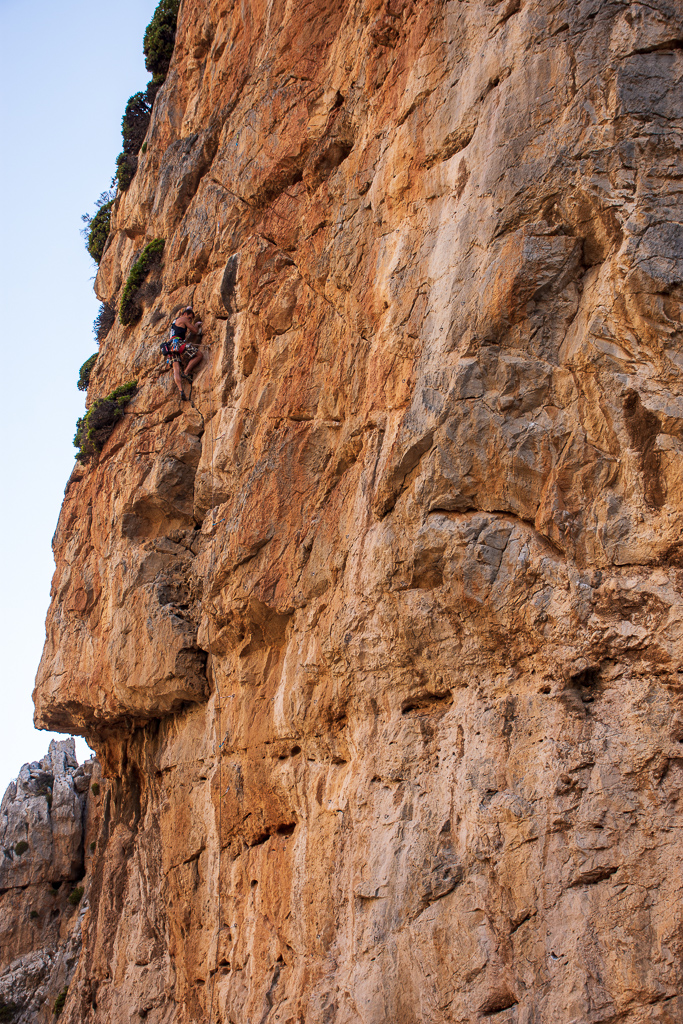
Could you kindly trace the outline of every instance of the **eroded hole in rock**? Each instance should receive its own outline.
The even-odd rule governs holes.
[[[415,568],[411,582],[411,589],[435,589],[443,584],[443,571],[441,567],[437,565]]]
[[[587,689],[594,688],[599,679],[599,668],[592,666],[582,670],[571,677],[571,682],[575,687]]]
[[[480,1008],[480,1012],[486,1017],[490,1017],[509,1009],[518,1003],[517,999],[509,993],[493,993]]]
[[[250,848],[253,848],[263,844],[270,838],[270,833],[265,832],[259,835],[254,841],[249,844]]]
[[[296,827],[296,823],[285,823],[277,826],[276,833],[279,835],[288,836],[293,834]]]
[[[401,709],[402,715],[419,714],[423,714],[446,706],[452,702],[452,693],[449,691],[442,694],[429,694],[411,699],[404,704]]]
[[[638,451],[640,458],[640,467],[642,475],[644,495],[647,502],[654,507],[660,507],[665,503],[666,497],[665,485],[661,477],[661,454],[656,448],[657,437],[661,431],[661,423],[659,417],[643,406],[638,392],[631,389],[626,392],[623,402],[625,424],[632,447]]]
[[[315,166],[315,171],[318,175],[327,176],[343,162],[348,156],[352,149],[351,143],[333,142],[325,151]]]

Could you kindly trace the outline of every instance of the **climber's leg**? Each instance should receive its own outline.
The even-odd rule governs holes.
[[[200,364],[203,358],[203,355],[201,351],[198,351],[196,355],[192,358],[185,369],[185,373],[188,377],[195,368]]]
[[[173,372],[174,380],[181,395],[184,397],[181,376],[181,364],[179,359],[174,359],[172,364],[173,368]]]

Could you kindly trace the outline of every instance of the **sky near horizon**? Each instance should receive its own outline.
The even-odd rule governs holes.
[[[99,0],[0,0],[0,30],[4,43],[0,74],[0,121],[3,130],[0,157],[0,302],[5,322],[0,403],[2,490],[0,529],[2,584],[0,591],[0,688],[3,713],[0,719],[0,797],[25,762],[41,759],[55,734],[34,730],[31,695],[43,645],[54,563],[50,547],[66,483],[74,464],[73,436],[77,417],[84,411],[84,395],[75,388],[80,365],[97,349],[91,326],[100,306],[92,290],[96,267],[83,246],[81,214],[95,212],[95,200],[109,186],[121,146],[120,123],[128,97],[148,84],[142,51],[143,34],[159,0],[121,0],[112,8]],[[79,762],[90,755],[84,740],[76,740]]]

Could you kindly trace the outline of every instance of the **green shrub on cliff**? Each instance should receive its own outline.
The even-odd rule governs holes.
[[[153,239],[144,249],[132,266],[122,293],[119,312],[119,320],[125,327],[132,324],[140,317],[141,312],[134,300],[135,294],[143,283],[150,269],[161,261],[165,243],[164,239]]]
[[[101,260],[106,242],[110,232],[111,210],[113,203],[113,199],[102,205],[98,211],[92,219],[90,223],[87,245],[88,252],[96,263],[99,264]]]
[[[137,169],[137,156],[121,152],[117,158],[116,163],[116,171],[111,185],[117,185],[122,192],[127,190],[134,176]]]
[[[129,98],[122,119],[121,127],[124,153],[137,154],[140,150],[149,126],[153,102],[156,91],[150,84],[145,92],[140,91]]]
[[[87,391],[89,384],[91,372],[94,366],[98,356],[96,352],[82,364],[79,371],[79,377],[77,383],[78,390]]]
[[[168,71],[174,48],[179,4],[179,0],[160,0],[152,18],[145,32],[143,43],[146,70],[153,74],[153,82],[160,85],[164,80]]]
[[[123,150],[117,158],[116,164],[117,168],[114,180],[123,192],[128,188],[137,169],[138,155],[142,147],[149,126],[153,104],[159,86],[151,82],[144,91],[137,92],[129,98],[122,119],[121,126],[123,145]]]
[[[57,997],[55,1003],[53,1010],[53,1014],[57,1017],[61,1014],[65,1004],[68,992],[68,986],[65,986],[61,991]]]
[[[72,890],[68,898],[68,903],[76,907],[80,902],[84,893],[84,886],[78,886]]]
[[[143,42],[146,69],[153,75],[145,90],[133,94],[128,100],[121,122],[123,148],[116,161],[116,169],[110,185],[122,191],[127,191],[138,168],[138,153],[146,151],[145,136],[148,130],[156,95],[167,74],[174,48],[179,4],[180,0],[160,0],[151,20],[146,29]],[[87,239],[88,250],[96,262],[100,261],[109,230],[109,218],[111,203],[106,211],[101,210],[92,218],[85,216],[89,232]]]
[[[84,416],[78,419],[73,443],[78,450],[76,458],[82,464],[86,463],[95,455],[100,452],[113,430],[116,423],[122,418],[126,406],[135,394],[138,381],[131,381],[121,385],[104,398],[96,399]]]
[[[20,840],[15,846],[14,850],[16,854],[20,856],[29,849],[29,844],[24,840]]]
[[[99,346],[114,325],[116,318],[116,312],[115,307],[105,302],[101,304],[99,311],[93,323],[93,328],[98,346]]]
[[[82,232],[86,240],[86,247],[90,255],[96,263],[100,262],[110,230],[111,210],[115,196],[111,191],[104,191],[96,202],[97,211],[94,215],[84,214],[81,218],[86,225]]]

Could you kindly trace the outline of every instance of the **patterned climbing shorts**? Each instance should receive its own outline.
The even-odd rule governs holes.
[[[178,362],[182,364],[184,358],[190,361],[198,354],[199,350],[197,346],[191,343],[182,341],[179,337],[171,340],[171,353],[170,358],[171,362]]]

